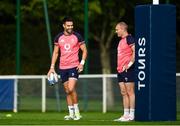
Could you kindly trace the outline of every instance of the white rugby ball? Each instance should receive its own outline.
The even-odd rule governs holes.
[[[58,82],[58,75],[55,73],[50,73],[50,75],[48,77],[49,84],[52,85]]]

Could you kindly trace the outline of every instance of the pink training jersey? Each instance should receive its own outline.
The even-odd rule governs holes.
[[[79,58],[78,56],[80,45],[84,43],[84,39],[81,36],[81,35],[76,32],[74,32],[70,35],[66,35],[62,32],[63,33],[59,33],[56,37],[54,41],[54,44],[58,46],[59,46],[60,50],[60,57],[59,68],[62,69],[67,69],[77,67],[79,64]]]
[[[134,38],[130,35],[126,36],[126,37],[121,39],[118,45],[117,52],[118,52],[117,57],[117,69],[118,73],[124,72],[123,71],[123,67],[128,65],[131,59],[133,51],[132,53],[132,51],[131,47],[134,43]]]

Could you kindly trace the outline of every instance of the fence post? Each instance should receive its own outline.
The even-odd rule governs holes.
[[[17,101],[18,97],[18,80],[19,79],[15,78],[14,83],[14,105],[13,112],[15,112],[16,114],[18,107],[17,108],[18,101],[17,103],[18,99]]]
[[[103,113],[106,113],[107,109],[107,102],[106,89],[106,76],[104,74],[102,80],[103,78]]]
[[[45,112],[46,110],[46,78],[44,77],[42,77],[42,112]]]

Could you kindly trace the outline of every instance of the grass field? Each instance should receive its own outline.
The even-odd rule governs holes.
[[[140,122],[136,121],[132,122],[115,122],[112,120],[118,117],[119,117],[119,113],[111,112],[109,112],[105,114],[103,114],[99,112],[86,112],[82,113],[83,118],[81,120],[75,121],[74,120],[68,121],[64,120],[63,117],[67,114],[63,112],[48,112],[44,113],[38,112],[20,112],[16,113],[6,112],[1,112],[0,115],[0,125],[180,125],[180,114],[177,115],[177,121],[171,121],[153,122]],[[13,116],[9,117],[6,117],[7,114],[11,114]]]

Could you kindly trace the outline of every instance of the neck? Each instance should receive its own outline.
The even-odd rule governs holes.
[[[69,33],[65,31],[64,30],[64,35],[68,35],[67,36],[72,34],[73,33]]]
[[[128,36],[128,32],[125,32],[122,36],[122,38],[126,38],[124,37]]]

